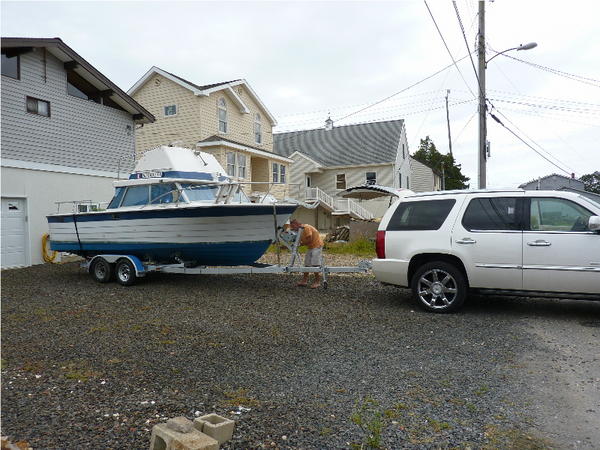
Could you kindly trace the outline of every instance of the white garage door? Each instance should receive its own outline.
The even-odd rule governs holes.
[[[1,206],[1,264],[2,268],[25,266],[27,261],[26,254],[26,200],[17,198],[3,198]]]

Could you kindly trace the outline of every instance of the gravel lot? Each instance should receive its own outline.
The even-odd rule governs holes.
[[[26,440],[35,448],[148,448],[152,425],[173,416],[188,416],[214,412],[237,420],[235,435],[228,448],[347,448],[365,441],[369,435],[368,427],[382,429],[371,437],[384,448],[597,448],[600,442],[597,426],[600,421],[600,303],[487,297],[472,299],[458,315],[432,315],[414,308],[406,290],[381,285],[370,275],[331,275],[328,291],[295,288],[296,275],[185,276],[156,274],[129,288],[97,284],[75,264],[38,266],[2,272],[2,433],[16,440]],[[329,264],[353,264],[358,258],[328,257]],[[364,430],[352,422],[362,420]]]

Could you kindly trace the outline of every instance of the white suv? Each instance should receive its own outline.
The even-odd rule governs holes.
[[[469,290],[484,290],[502,294],[600,299],[600,205],[587,197],[570,192],[556,191],[483,191],[449,191],[408,195],[392,205],[382,219],[376,239],[377,256],[372,265],[376,278],[382,282],[411,288],[416,301],[427,310],[437,312],[449,312],[458,309],[463,303]]]

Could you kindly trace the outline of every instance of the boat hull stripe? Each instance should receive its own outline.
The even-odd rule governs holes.
[[[98,213],[86,213],[75,214],[78,223],[87,222],[121,220],[129,220],[159,218],[202,217],[227,217],[238,216],[267,215],[272,214],[273,209],[273,205],[211,205],[206,206],[173,208],[155,209],[144,209],[129,211],[117,210]],[[74,215],[51,215],[47,217],[49,223],[58,223],[73,222]],[[278,215],[283,214],[292,214],[297,207],[296,205],[276,205],[276,211]]]

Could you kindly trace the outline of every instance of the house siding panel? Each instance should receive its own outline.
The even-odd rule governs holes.
[[[192,92],[176,83],[160,75],[156,74],[150,78],[146,84],[133,95],[134,99],[155,116],[156,120],[154,123],[145,125],[136,131],[136,152],[138,156],[144,152],[162,145],[167,145],[177,142],[183,147],[194,148],[198,140],[202,123],[200,98],[195,96]],[[177,105],[177,115],[164,117],[164,106],[173,105]]]
[[[44,72],[44,50],[39,49],[21,56],[21,79],[17,80],[2,76],[2,105],[1,109],[2,141],[2,158],[46,164],[111,172],[127,172],[132,168],[134,153],[134,125],[131,115],[122,111],[68,95],[67,91],[66,74],[62,62],[50,54],[46,53],[46,67]],[[33,97],[50,102],[50,118],[26,112],[26,96]]]
[[[427,192],[437,190],[439,189],[439,177],[435,175],[432,169],[418,161],[412,158],[410,164],[411,164],[412,172],[410,189],[416,192]]]

